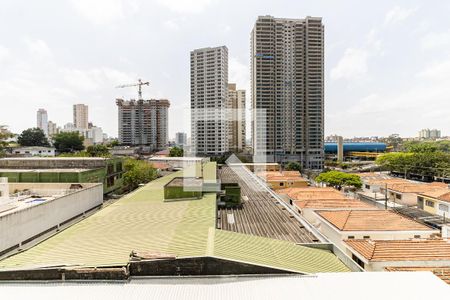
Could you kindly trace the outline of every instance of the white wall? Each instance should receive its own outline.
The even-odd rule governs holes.
[[[0,252],[16,245],[61,223],[90,209],[102,204],[103,200],[103,188],[102,184],[88,184],[91,186],[86,188],[56,199],[47,201],[21,210],[11,212],[11,213],[0,217]]]

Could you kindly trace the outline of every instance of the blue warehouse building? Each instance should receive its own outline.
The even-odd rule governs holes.
[[[353,152],[374,152],[376,153],[385,152],[387,147],[385,143],[381,143],[363,142],[361,143],[343,143],[343,149],[344,153]],[[324,148],[325,153],[328,154],[337,154],[337,143],[325,143]]]

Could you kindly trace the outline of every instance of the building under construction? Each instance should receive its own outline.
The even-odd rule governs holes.
[[[165,99],[137,100],[125,100],[120,98],[115,100],[118,107],[118,124],[119,128],[118,133],[119,139],[119,143],[125,145],[140,145],[150,147],[151,152],[163,149],[168,142],[168,109],[170,105],[169,101]]]

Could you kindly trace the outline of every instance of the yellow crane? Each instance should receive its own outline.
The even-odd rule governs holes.
[[[142,100],[142,86],[145,85],[149,86],[149,82],[144,82],[140,79],[138,79],[138,83],[134,84],[128,84],[116,86],[116,88],[120,88],[131,87],[138,86],[138,90],[139,100]]]

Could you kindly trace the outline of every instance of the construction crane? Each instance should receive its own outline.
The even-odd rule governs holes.
[[[143,99],[142,98],[142,86],[145,85],[149,86],[149,82],[142,82],[142,80],[140,79],[138,79],[138,83],[134,84],[128,84],[116,86],[116,88],[120,88],[131,87],[138,86],[138,90],[139,100]]]

